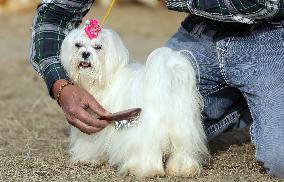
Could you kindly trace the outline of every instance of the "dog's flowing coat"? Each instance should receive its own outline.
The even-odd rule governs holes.
[[[110,30],[104,29],[96,39],[90,40],[86,35],[83,29],[79,28],[70,32],[63,43],[61,53],[61,61],[70,79],[76,84],[90,92],[104,108],[113,113],[127,109],[141,107],[142,111],[138,126],[127,129],[115,130],[114,125],[110,125],[98,133],[88,136],[72,126],[70,140],[71,144],[70,151],[71,156],[74,161],[90,161],[98,164],[106,161],[112,166],[118,167],[119,171],[124,174],[129,172],[139,177],[146,177],[160,175],[194,176],[200,174],[204,160],[208,155],[206,144],[206,139],[201,121],[201,99],[196,87],[196,82],[193,68],[189,60],[184,56],[182,52],[174,51],[168,48],[160,48],[156,50],[149,56],[145,65],[129,62],[128,51],[117,34]]]

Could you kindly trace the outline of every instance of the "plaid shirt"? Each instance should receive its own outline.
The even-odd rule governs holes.
[[[186,12],[206,18],[224,22],[237,22],[251,24],[273,19],[283,17],[284,13],[284,0],[221,0],[167,0],[166,3],[168,8],[172,10]]]
[[[66,1],[60,0],[43,0],[41,4],[38,7],[33,22],[32,41],[30,55],[30,61],[34,68],[44,79],[50,94],[52,96],[51,90],[54,82],[60,79],[68,79],[62,66],[61,65],[59,57],[61,44],[66,34],[72,29],[80,25],[83,17],[89,10],[94,0],[70,0]],[[166,4],[169,9],[177,11],[187,12],[191,14],[184,22],[183,25],[189,32],[200,32],[206,29],[204,25],[204,21],[234,22],[239,25],[248,24],[256,24],[260,22],[272,20],[273,19],[282,18],[284,14],[283,6],[284,2],[283,0],[222,0],[166,0]],[[223,26],[223,33],[228,31]]]

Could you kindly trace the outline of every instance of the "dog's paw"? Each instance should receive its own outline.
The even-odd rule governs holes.
[[[141,161],[139,162],[135,162],[127,163],[122,166],[121,167],[119,172],[121,175],[125,175],[130,174],[135,176],[139,178],[153,177],[160,176],[165,176],[165,172],[162,163],[161,165],[153,164],[155,163],[149,164],[151,163],[146,164],[145,162]]]
[[[193,158],[190,157],[185,154],[183,155],[174,155],[169,158],[166,165],[166,175],[169,176],[174,176],[191,177],[198,176],[200,175],[202,171],[202,167],[198,162],[198,161]]]

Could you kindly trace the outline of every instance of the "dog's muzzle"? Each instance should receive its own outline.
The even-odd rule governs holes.
[[[81,61],[79,64],[79,67],[82,68],[87,69],[85,68],[90,68],[92,66],[90,62],[85,61]]]

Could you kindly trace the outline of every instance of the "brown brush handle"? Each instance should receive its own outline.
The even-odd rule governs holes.
[[[140,108],[132,108],[134,109],[130,109],[118,112],[105,116],[99,116],[98,119],[103,120],[112,121],[116,121],[129,120],[130,119],[141,112],[143,110]]]

